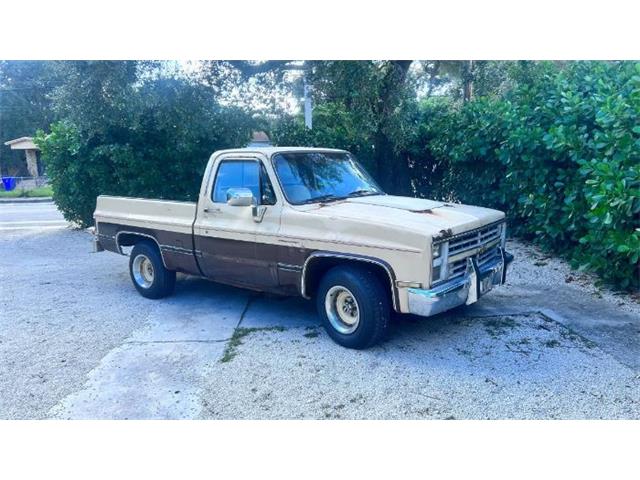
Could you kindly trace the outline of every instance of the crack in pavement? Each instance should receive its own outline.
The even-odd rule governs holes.
[[[161,340],[139,341],[135,340],[122,342],[123,345],[135,345],[158,344],[169,344],[192,343],[216,343],[225,342],[229,341],[231,337],[230,338],[205,340],[197,339],[173,340]]]
[[[499,317],[506,316],[526,316],[530,315],[539,314],[548,317],[548,316],[538,310],[531,310],[529,311],[520,311],[500,313],[493,314],[479,315],[460,315],[459,318],[470,319],[479,319]]]
[[[238,328],[239,328],[247,313],[254,299],[256,299],[262,296],[262,295],[258,293],[254,293],[256,294],[249,295],[247,299],[247,301],[242,312],[241,313],[239,320],[234,330]]]
[[[218,288],[212,292],[209,284],[197,283],[191,291],[186,288],[176,296],[154,305],[143,327],[132,333],[128,338],[106,354],[89,374],[81,389],[60,400],[48,413],[55,418],[116,419],[187,419],[197,417],[202,409],[201,392],[210,364],[220,357],[233,332],[242,321],[251,303],[246,292]]]

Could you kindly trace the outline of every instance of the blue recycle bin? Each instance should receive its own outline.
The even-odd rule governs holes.
[[[14,177],[2,177],[2,182],[5,190],[7,191],[11,191],[15,189],[16,185],[16,178]]]

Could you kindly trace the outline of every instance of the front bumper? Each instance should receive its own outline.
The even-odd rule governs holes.
[[[513,259],[513,255],[500,248],[500,256],[495,260],[479,267],[475,257],[469,257],[467,261],[467,267],[465,275],[428,290],[412,288],[408,289],[408,301],[409,313],[421,316],[431,316],[456,307],[463,304],[473,304],[483,295],[491,290],[493,286],[504,284],[506,280],[507,267]]]

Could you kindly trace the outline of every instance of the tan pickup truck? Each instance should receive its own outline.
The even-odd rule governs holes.
[[[380,341],[388,330],[391,310],[423,316],[433,315],[463,304],[472,304],[495,285],[504,284],[507,266],[513,257],[505,251],[505,213],[485,208],[385,194],[351,154],[342,150],[283,147],[216,151],[211,157],[205,171],[197,203],[104,196],[98,196],[95,214],[96,249],[126,254],[131,246],[129,266],[134,287],[146,298],[161,298],[173,292],[177,272],[204,277],[214,281],[255,290],[314,299],[328,334],[338,343],[349,348],[366,348]]]

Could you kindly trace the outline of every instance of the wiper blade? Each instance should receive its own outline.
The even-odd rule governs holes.
[[[382,195],[382,193],[376,190],[366,189],[359,189],[353,191],[348,194],[343,196],[339,196],[334,194],[327,194],[308,199],[302,203],[304,204],[321,202],[342,200],[346,199],[350,197],[362,196],[375,195]]]
[[[358,189],[349,193],[347,196],[348,197],[366,196],[373,195],[378,195],[382,194],[379,191],[370,189]]]
[[[317,197],[311,198],[301,203],[305,204],[321,202],[328,201],[344,200],[346,197],[341,196],[337,196],[333,194],[325,194],[327,195],[322,195]]]

